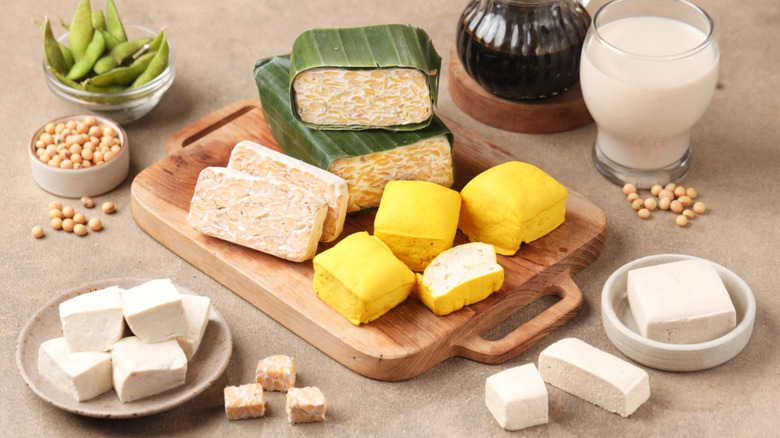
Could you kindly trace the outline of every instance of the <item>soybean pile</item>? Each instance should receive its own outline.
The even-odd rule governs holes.
[[[80,0],[70,24],[60,21],[68,32],[68,45],[58,42],[54,35],[50,21],[47,16],[42,24],[44,56],[46,67],[57,79],[68,86],[80,90],[101,93],[115,93],[140,87],[149,82],[159,75],[167,68],[169,60],[169,47],[163,28],[153,37],[144,37],[128,40],[122,21],[113,0],[106,0],[105,11],[92,8],[89,0]]]

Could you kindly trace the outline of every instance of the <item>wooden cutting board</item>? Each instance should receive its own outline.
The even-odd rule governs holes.
[[[550,234],[521,248],[514,257],[498,256],[505,269],[505,282],[502,289],[481,302],[444,317],[436,316],[413,296],[372,323],[354,326],[318,298],[312,288],[312,262],[293,263],[196,232],[185,221],[199,171],[208,166],[226,166],[233,145],[242,140],[250,140],[278,149],[265,123],[259,100],[247,99],[229,105],[179,131],[167,142],[169,156],[148,167],[134,179],[131,191],[133,217],[142,229],[165,246],[334,359],[355,372],[377,380],[395,381],[413,378],[454,355],[486,363],[500,363],[516,356],[576,315],[584,297],[571,277],[597,259],[604,245],[606,224],[604,212],[581,195],[573,192],[568,195],[566,221]],[[483,170],[512,158],[500,149],[450,121],[443,119],[455,134],[454,158],[455,190]],[[501,339],[488,341],[482,335],[538,298],[546,295],[559,296],[560,300]],[[361,230],[373,231],[373,211],[348,216],[342,236]],[[320,252],[332,245],[320,244]]]

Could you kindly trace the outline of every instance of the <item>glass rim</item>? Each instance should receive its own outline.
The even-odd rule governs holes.
[[[694,47],[685,51],[669,55],[647,55],[631,52],[618,47],[604,39],[599,30],[598,20],[607,9],[614,5],[622,3],[635,1],[637,0],[612,0],[600,7],[594,15],[591,24],[591,29],[595,38],[605,47],[621,55],[652,61],[669,61],[687,58],[703,50],[714,42],[715,38],[715,29],[714,22],[708,13],[703,9],[697,5],[687,0],[668,0],[686,6],[704,18],[709,29],[704,40]],[[623,18],[629,18],[628,16]]]

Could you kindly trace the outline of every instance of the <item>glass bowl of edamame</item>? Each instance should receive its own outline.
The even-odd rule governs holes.
[[[44,59],[43,68],[47,85],[54,94],[78,112],[95,114],[107,117],[121,124],[129,123],[139,119],[151,111],[160,101],[175,79],[175,54],[165,37],[165,45],[167,49],[167,59],[154,59],[151,53],[144,54],[143,48],[137,50],[135,56],[123,65],[117,65],[114,73],[108,71],[102,75],[91,74],[88,78],[77,81],[69,80],[51,69]],[[159,70],[151,79],[141,85],[125,79],[119,79],[119,83],[111,81],[110,76],[121,77],[126,74],[132,74],[131,64],[136,60],[140,63],[143,56],[147,56],[147,68],[155,68]],[[125,25],[129,40],[147,39],[147,47],[156,37],[163,36],[163,31],[157,32],[139,25]],[[57,38],[58,43],[67,44],[68,32]],[[97,81],[104,78],[102,82]]]

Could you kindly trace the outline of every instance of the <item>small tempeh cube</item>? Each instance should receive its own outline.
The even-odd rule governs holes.
[[[256,382],[261,384],[265,390],[286,392],[295,385],[296,372],[293,358],[285,355],[273,355],[259,361],[256,371]]]
[[[225,410],[228,420],[239,420],[264,416],[265,412],[265,399],[262,385],[255,383],[251,383],[238,386],[229,386],[224,388]]]
[[[326,405],[326,401],[324,395],[318,387],[305,387],[303,388],[290,388],[287,393],[285,406],[288,419],[288,422],[292,425],[299,423],[320,422],[325,421]]]

